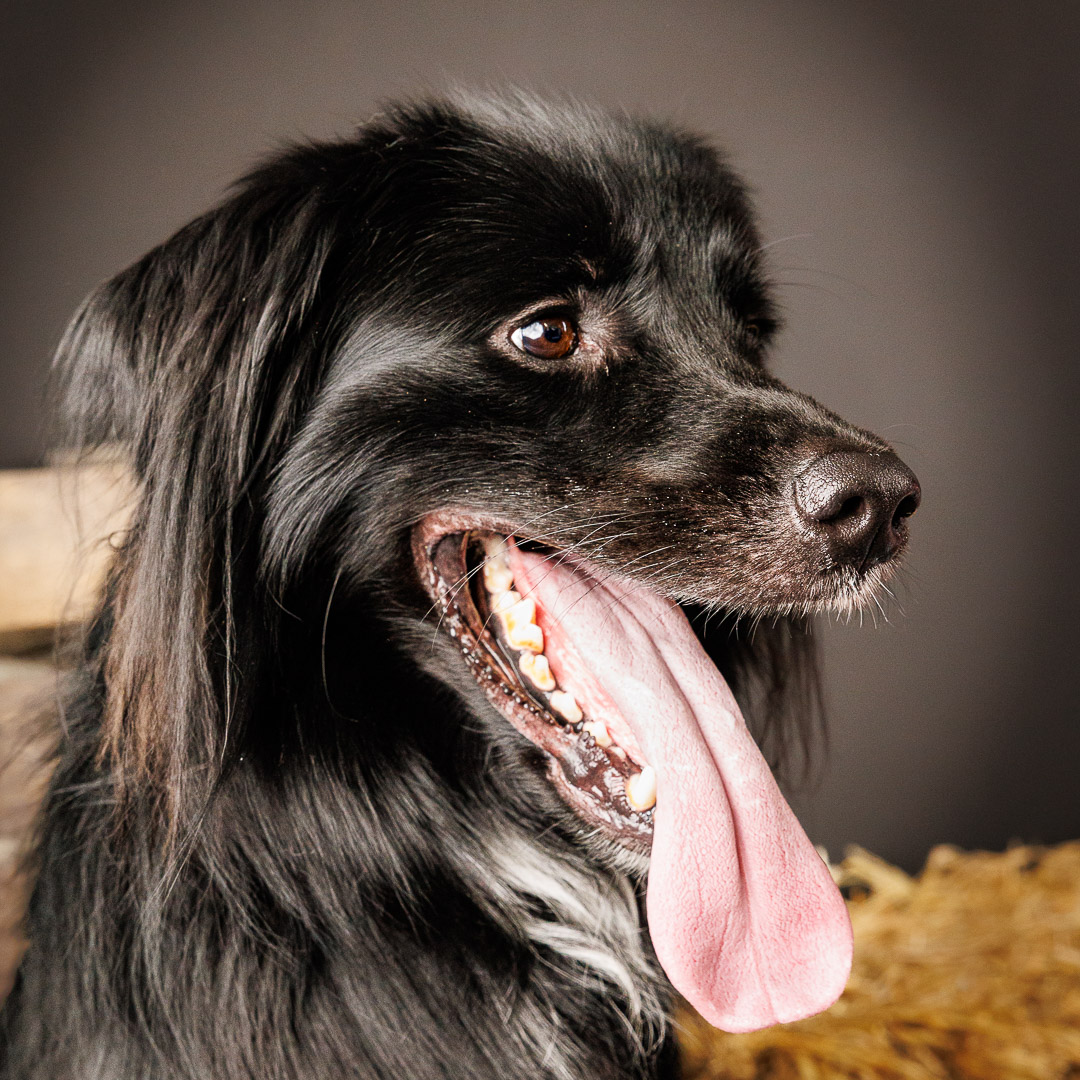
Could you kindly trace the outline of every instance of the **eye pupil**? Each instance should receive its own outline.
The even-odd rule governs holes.
[[[559,359],[572,353],[578,344],[577,329],[568,319],[557,317],[550,317],[519,326],[510,336],[511,341],[519,350],[542,359]]]

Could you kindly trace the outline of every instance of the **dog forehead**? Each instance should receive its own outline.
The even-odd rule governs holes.
[[[614,283],[655,296],[670,289],[701,294],[720,276],[733,277],[725,268],[752,264],[759,243],[744,186],[713,147],[668,125],[615,115],[590,107],[513,96],[414,105],[397,111],[371,132],[394,192],[379,204],[405,232],[404,240],[434,287],[450,273],[459,301],[472,287],[479,297],[523,304],[576,287]]]

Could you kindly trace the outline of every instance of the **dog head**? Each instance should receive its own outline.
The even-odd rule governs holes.
[[[194,820],[229,779],[258,768],[265,777],[312,759],[355,770],[389,818],[404,804],[481,813],[561,835],[599,862],[627,866],[658,846],[654,764],[675,806],[678,773],[707,810],[711,778],[662,732],[695,731],[708,698],[734,724],[739,714],[719,675],[704,672],[676,604],[715,620],[710,651],[741,696],[759,673],[768,700],[785,681],[781,654],[796,652],[806,616],[865,604],[898,563],[919,485],[887,445],[774,379],[765,364],[778,322],[745,189],[716,152],[697,139],[660,126],[518,99],[495,103],[435,103],[389,111],[350,139],[290,149],[247,177],[229,198],[90,298],[61,349],[69,370],[68,409],[82,441],[119,440],[130,446],[141,490],[132,532],[117,561],[99,644],[106,672],[107,740],[121,787],[157,786],[173,821]],[[811,896],[827,887],[798,840],[772,861],[803,866]],[[766,769],[746,757],[741,783],[775,809]],[[735,837],[720,861],[743,860],[741,811],[734,807]],[[687,717],[650,718],[677,697]],[[687,828],[688,811],[668,814],[668,831]],[[764,618],[774,624],[754,639],[741,629]],[[704,961],[679,955],[664,966],[699,968]],[[713,894],[679,903],[725,904]],[[686,857],[669,839],[669,860]]]

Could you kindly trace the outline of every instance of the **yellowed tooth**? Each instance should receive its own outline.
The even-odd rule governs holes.
[[[485,587],[490,593],[499,594],[511,589],[514,581],[513,575],[508,565],[497,560],[490,559],[483,564],[483,579]]]
[[[508,643],[514,648],[520,650],[526,650],[536,653],[541,653],[544,648],[544,640],[543,633],[540,627],[534,623],[530,624],[520,624],[507,633]]]
[[[640,812],[651,808],[656,804],[657,790],[657,778],[655,769],[650,766],[645,766],[640,772],[625,779],[625,791],[627,800],[632,808]]]
[[[509,590],[493,596],[491,603],[492,610],[497,613],[505,611],[522,601],[519,593],[513,590]]]
[[[598,720],[594,721],[590,721],[584,724],[583,731],[592,735],[597,745],[606,748],[612,746],[613,740],[604,722]]]
[[[537,654],[526,651],[520,654],[518,662],[521,672],[539,689],[543,691],[554,691],[557,684],[551,673],[548,658],[541,653]]]
[[[537,653],[542,652],[544,647],[543,631],[535,622],[535,601],[531,598],[526,598],[500,613],[507,639],[512,648],[521,650],[525,649]]]
[[[489,559],[508,563],[508,546],[504,537],[489,532],[483,539],[483,545],[486,555]]]
[[[535,623],[536,609],[536,601],[530,597],[521,600],[503,612],[505,622],[510,626]]]
[[[570,724],[579,723],[583,718],[583,712],[572,694],[561,690],[554,690],[549,699],[552,710]]]

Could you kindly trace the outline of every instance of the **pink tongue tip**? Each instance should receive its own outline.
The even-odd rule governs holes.
[[[647,897],[647,920],[657,957],[676,990],[709,1022],[730,1032],[744,1032],[806,1017],[829,1007],[843,991],[850,969],[853,942],[846,907],[826,867],[789,808],[745,724],[727,684],[701,648],[682,611],[666,598],[625,580],[601,582],[579,567],[510,547],[516,589],[535,598],[545,617],[559,626],[559,648],[572,648],[622,713],[659,777]]]

